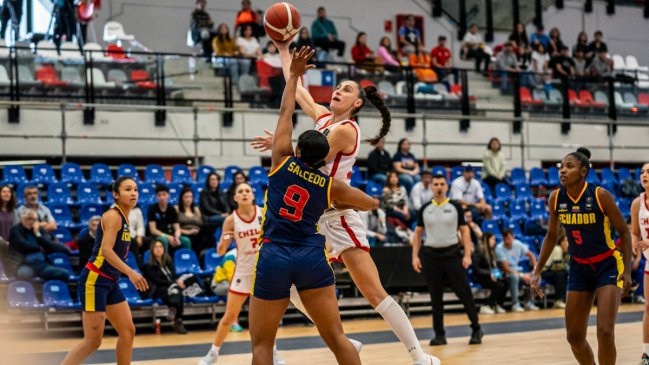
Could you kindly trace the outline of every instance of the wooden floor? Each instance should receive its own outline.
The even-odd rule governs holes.
[[[421,338],[423,349],[441,358],[444,365],[487,364],[519,364],[538,363],[558,365],[575,363],[565,338],[565,329],[535,330],[530,327],[530,331],[505,334],[486,334],[482,345],[468,346],[468,337],[450,338],[448,346],[428,347],[428,339]],[[79,338],[60,338],[7,336],[7,331],[4,338],[0,338],[0,353],[7,354],[65,352],[78,342]],[[146,334],[136,336],[135,348],[158,347],[171,347],[185,345],[204,344],[207,351],[213,336],[213,331],[192,331],[189,335],[182,336],[163,332],[163,335]],[[618,352],[618,364],[634,364],[638,362],[641,345],[641,322],[617,324],[616,331],[616,340]],[[410,360],[399,342],[365,345],[361,354],[363,364],[384,365],[410,365]],[[335,364],[334,358],[326,348],[280,351],[288,365],[295,364],[323,365]],[[560,318],[564,315],[562,310],[545,310],[545,311],[485,316],[481,316],[481,323],[511,322],[543,319]],[[353,338],[353,334],[388,331],[388,326],[380,319],[348,320],[344,322],[345,331]],[[179,348],[179,353],[173,358],[134,362],[139,365],[195,365],[199,357],[189,357]],[[314,327],[291,326],[279,329],[278,338],[285,339],[307,336],[318,336]],[[252,357],[248,354],[221,356],[218,364],[249,364]],[[446,326],[469,324],[465,315],[446,315]],[[412,321],[415,328],[430,328],[430,317],[415,317]],[[230,334],[228,341],[249,341],[249,334],[245,332]],[[113,336],[106,336],[101,349],[113,349],[117,338]],[[620,312],[633,312],[642,311],[643,305],[623,305]],[[596,351],[595,327],[589,327],[589,340]],[[0,364],[16,364],[9,356],[1,356]]]

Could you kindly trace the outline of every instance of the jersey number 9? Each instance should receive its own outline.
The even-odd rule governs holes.
[[[310,197],[309,192],[305,189],[297,185],[292,185],[288,187],[288,188],[283,198],[284,203],[289,207],[295,208],[293,212],[289,212],[289,210],[285,208],[281,208],[279,211],[279,215],[291,221],[296,222],[300,221],[302,219],[303,211]]]

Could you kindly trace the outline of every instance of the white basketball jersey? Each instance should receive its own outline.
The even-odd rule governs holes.
[[[343,125],[348,124],[352,125],[356,131],[356,142],[353,150],[351,153],[347,154],[340,152],[321,169],[322,172],[330,176],[346,182],[348,184],[350,184],[352,172],[352,169],[356,161],[361,141],[361,137],[360,128],[354,120],[346,120],[335,123],[330,123],[333,114],[329,113],[320,117],[316,123],[315,129],[327,136],[336,128]]]
[[[639,226],[641,232],[641,236],[642,240],[649,240],[649,207],[647,207],[646,197],[646,193],[642,193],[640,196],[640,206],[638,218]]]
[[[258,250],[258,238],[260,231],[262,214],[261,209],[254,205],[255,213],[254,218],[250,221],[246,221],[239,216],[238,211],[235,210],[233,214],[234,222],[234,236],[237,247],[237,251],[236,272],[243,274],[248,273],[252,274],[255,264],[255,257]]]

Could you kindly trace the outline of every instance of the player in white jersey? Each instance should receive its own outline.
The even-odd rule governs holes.
[[[645,191],[633,201],[631,207],[631,231],[633,247],[637,255],[641,252],[645,257],[644,294],[645,300],[649,299],[649,163],[645,163],[641,169],[640,178],[641,184]],[[649,365],[649,304],[645,303],[643,322],[643,353],[640,365]]]
[[[353,210],[339,210],[333,209],[324,213],[319,222],[320,233],[325,236],[330,259],[342,261],[349,271],[354,282],[368,302],[380,313],[406,348],[413,361],[413,365],[428,364],[441,364],[440,360],[424,352],[411,324],[402,308],[383,288],[379,278],[378,271],[369,253],[369,244],[366,237],[366,230],[357,212]],[[307,90],[299,82],[296,94],[296,99],[302,110],[316,122],[316,129],[321,130],[327,137],[331,149],[326,159],[327,164],[322,171],[349,183],[361,140],[360,128],[353,119],[368,101],[378,109],[382,118],[382,126],[377,136],[366,141],[375,146],[389,131],[391,120],[390,114],[376,88],[372,86],[363,89],[355,81],[347,80],[338,84],[332,96],[329,109],[316,103]],[[290,62],[289,43],[275,42],[281,56],[284,75],[288,80]],[[272,145],[272,132],[266,131],[267,137],[258,137],[252,146],[262,151],[270,149]],[[297,295],[291,295],[291,302],[302,311]]]

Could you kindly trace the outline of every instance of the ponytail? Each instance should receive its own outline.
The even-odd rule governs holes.
[[[365,141],[374,146],[390,131],[391,123],[391,117],[389,109],[386,107],[383,99],[375,86],[368,86],[362,89],[359,85],[359,96],[363,102],[361,106],[352,111],[352,115],[358,114],[368,100],[380,113],[382,120],[382,124],[381,128],[376,136],[365,140]]]

